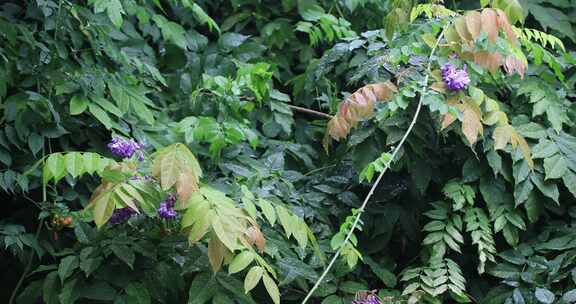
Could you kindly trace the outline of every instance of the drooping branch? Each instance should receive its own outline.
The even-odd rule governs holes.
[[[295,111],[314,115],[322,117],[329,119],[332,119],[333,117],[332,115],[325,113],[302,107],[297,106],[293,105],[288,105],[289,107]]]
[[[431,66],[432,58],[437,48],[440,41],[444,35],[446,28],[450,25],[449,23],[442,31],[438,37],[428,59],[427,73],[422,82],[422,86],[419,100],[415,114],[408,128],[401,139],[399,143],[393,151],[389,161],[387,162],[372,186],[359,209],[354,221],[342,244],[347,244],[352,236],[369,201],[384,175],[389,168],[391,163],[404,143],[411,132],[419,116],[419,114],[423,104],[422,97],[428,86],[428,81],[431,70]],[[343,246],[341,246],[337,251],[324,271],[310,290],[301,304],[306,304],[316,290],[322,282],[333,266],[341,253]]]

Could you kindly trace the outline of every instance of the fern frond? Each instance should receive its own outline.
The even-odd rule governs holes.
[[[562,41],[557,37],[553,35],[534,29],[513,27],[513,30],[520,39],[524,46],[530,42],[535,42],[544,48],[549,47],[556,50],[559,49],[563,52],[565,52],[565,47]]]
[[[438,4],[427,4],[420,4],[412,8],[410,15],[410,22],[414,22],[418,17],[424,14],[428,19],[435,17],[443,17],[454,16],[458,14],[442,5]]]
[[[494,254],[497,254],[490,221],[484,211],[478,208],[466,209],[465,219],[466,225],[466,231],[471,233],[472,243],[478,246],[479,261],[478,271],[481,275],[485,270],[485,265],[487,261],[495,262]]]

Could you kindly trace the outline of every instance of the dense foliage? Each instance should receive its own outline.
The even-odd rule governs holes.
[[[570,0],[414,1],[392,0],[198,0],[37,0],[0,3],[0,185],[4,200],[0,231],[3,287],[0,297],[6,303],[303,303],[358,303],[576,303],[576,55],[574,51],[576,3]]]

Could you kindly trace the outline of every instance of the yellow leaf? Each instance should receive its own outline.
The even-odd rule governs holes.
[[[510,141],[513,129],[513,127],[509,125],[503,125],[496,128],[493,133],[494,145],[494,149],[497,150],[503,150]]]
[[[482,27],[481,20],[481,15],[479,12],[475,11],[470,11],[465,17],[466,25],[469,33],[471,34],[471,37],[474,41],[481,33],[481,25]]]
[[[100,196],[99,195],[98,200],[94,201],[94,205],[93,214],[94,221],[98,228],[102,227],[110,218],[115,208],[115,203],[112,199],[112,192],[108,191]]]
[[[210,264],[214,273],[218,272],[221,267],[226,249],[217,237],[213,235],[208,243],[208,256]]]
[[[176,182],[176,180],[180,173],[182,168],[180,167],[178,161],[177,152],[175,149],[170,151],[162,158],[160,168],[160,181],[162,189],[166,191],[172,187]]]
[[[459,105],[459,107],[463,114],[462,123],[462,132],[465,136],[469,143],[472,145],[477,141],[478,135],[481,135],[483,132],[483,126],[481,122],[481,112],[479,107],[470,98],[466,98],[466,100],[463,104]]]

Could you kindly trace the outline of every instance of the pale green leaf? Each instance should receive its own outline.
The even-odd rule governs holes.
[[[264,270],[262,267],[258,266],[253,266],[248,272],[244,280],[244,288],[246,293],[247,293],[255,287],[258,283],[262,277]]]

